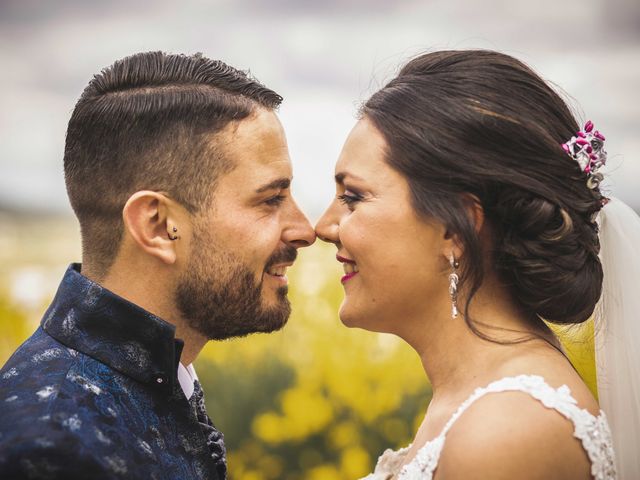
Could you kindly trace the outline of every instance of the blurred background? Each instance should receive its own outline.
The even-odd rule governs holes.
[[[76,100],[92,75],[119,58],[138,51],[159,50],[175,53],[203,53],[250,72],[285,98],[279,114],[287,132],[294,168],[294,194],[313,222],[333,196],[332,167],[353,123],[357,106],[394,75],[398,67],[414,55],[430,49],[491,48],[510,54],[528,63],[563,92],[582,120],[592,119],[607,136],[608,160],[606,190],[640,210],[640,0],[437,1],[327,0],[321,3],[304,0],[195,0],[173,1],[0,0],[0,311],[0,364],[34,330],[68,263],[80,260],[79,230],[67,202],[61,168],[66,124]],[[430,387],[415,353],[393,337],[343,328],[336,313],[343,295],[333,248],[319,243],[303,251],[290,275],[293,316],[283,332],[208,345],[196,364],[206,390],[209,413],[227,436],[231,479],[354,479],[369,472],[383,448],[408,444],[430,400]],[[561,333],[573,360],[590,387],[595,390],[591,333],[588,327]]]

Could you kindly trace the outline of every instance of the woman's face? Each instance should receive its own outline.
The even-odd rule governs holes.
[[[422,320],[450,307],[448,292],[448,250],[450,243],[446,238],[444,226],[436,222],[428,222],[418,216],[411,204],[409,186],[404,177],[385,162],[386,143],[381,133],[364,117],[355,126],[347,139],[336,165],[336,197],[318,222],[316,229],[319,238],[336,244],[338,261],[343,263],[346,272],[342,280],[345,291],[345,298],[340,309],[340,318],[345,325],[375,331],[394,333],[404,336],[419,326]]]

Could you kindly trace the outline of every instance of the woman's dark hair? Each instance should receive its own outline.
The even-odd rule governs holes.
[[[426,218],[435,218],[460,239],[464,252],[461,262],[460,288],[466,291],[465,320],[471,329],[485,339],[469,316],[469,307],[485,276],[483,265],[484,250],[469,213],[469,202],[475,196],[479,201],[492,234],[490,257],[492,266],[515,300],[535,323],[539,317],[558,324],[581,323],[590,317],[600,296],[603,274],[598,256],[599,246],[596,225],[591,220],[602,205],[603,197],[598,189],[587,188],[587,176],[560,147],[580,129],[565,102],[536,74],[520,61],[499,52],[476,51],[444,51],[420,55],[402,68],[399,74],[365,103],[360,112],[383,134],[387,144],[387,162],[407,179],[416,211]]]

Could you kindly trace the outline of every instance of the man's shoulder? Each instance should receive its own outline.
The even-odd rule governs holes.
[[[35,333],[20,346],[0,371],[0,478],[86,478],[87,472],[91,472],[91,478],[118,478],[127,471],[128,457],[118,454],[115,449],[133,438],[132,424],[123,412],[122,396],[135,403],[136,389],[132,387],[135,382],[97,360],[64,345],[39,328]]]
[[[49,430],[46,436],[40,435],[19,435],[12,437],[10,441],[4,441],[0,436],[0,478],[7,479],[74,479],[87,478],[88,474],[97,479],[116,478],[102,463],[96,455],[83,447],[81,438],[67,431],[61,430]],[[3,437],[7,432],[2,432]]]
[[[65,346],[39,328],[27,341],[23,343],[0,371],[0,401],[3,413],[0,417],[0,445],[18,437],[31,438],[46,436],[58,430],[74,433],[90,431],[94,434],[101,425],[113,423],[123,405],[117,397],[125,396],[132,401],[141,394],[136,387],[135,382],[104,364],[82,353]]]
[[[42,328],[38,328],[12,355],[0,371],[0,400],[8,409],[19,400],[24,400],[27,396],[40,403],[48,401],[59,389],[60,384],[65,380],[66,373],[73,364],[78,355],[78,352],[68,348],[47,334]]]
[[[0,417],[0,478],[83,478],[88,471],[97,473],[93,478],[101,478],[98,464],[94,457],[83,450],[83,437],[78,434],[79,416],[62,407],[58,397],[70,397],[66,391],[69,375],[81,354],[65,346],[38,328],[14,353],[0,371],[0,403],[2,410]]]

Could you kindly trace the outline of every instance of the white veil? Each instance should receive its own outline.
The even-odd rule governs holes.
[[[616,469],[620,480],[640,479],[640,217],[629,207],[620,200],[612,199],[599,213],[601,251],[600,256],[604,271],[603,293],[596,308],[595,327],[596,368],[600,403],[608,418],[612,432],[616,461]]]

